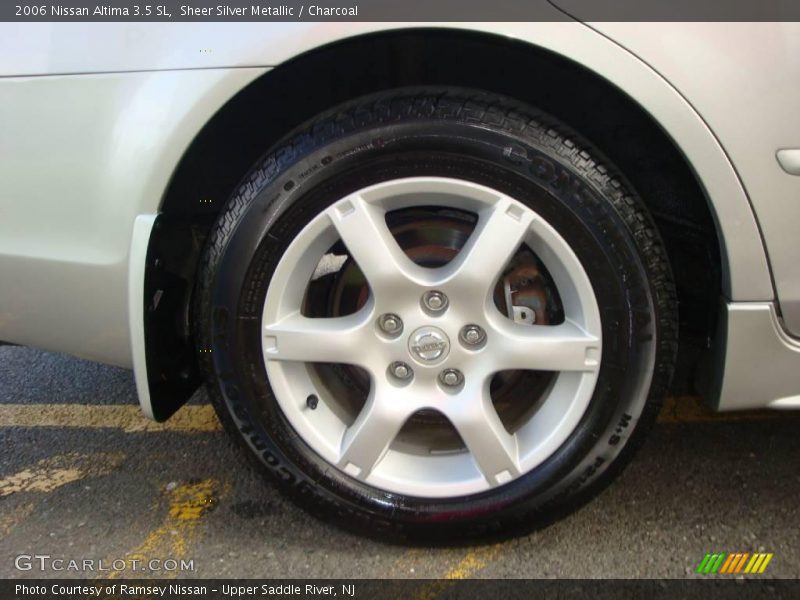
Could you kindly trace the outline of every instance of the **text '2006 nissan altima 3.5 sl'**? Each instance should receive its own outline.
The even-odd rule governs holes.
[[[450,540],[514,534],[542,525],[587,501],[614,478],[644,439],[667,393],[697,389],[715,410],[800,407],[800,278],[796,226],[800,221],[800,26],[775,23],[587,23],[555,21],[538,23],[397,25],[392,23],[38,24],[0,25],[0,216],[0,339],[133,368],[143,412],[165,421],[203,384],[227,430],[280,488],[312,512],[359,531],[412,540]]]

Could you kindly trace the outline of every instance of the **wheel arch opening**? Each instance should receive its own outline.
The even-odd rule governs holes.
[[[191,295],[205,237],[236,186],[258,158],[299,125],[331,107],[366,94],[403,86],[431,85],[475,88],[511,97],[552,114],[585,137],[616,165],[646,202],[666,246],[678,289],[681,343],[673,392],[693,392],[694,369],[713,334],[721,291],[721,245],[704,190],[677,146],[646,110],[607,80],[572,61],[525,42],[479,32],[444,29],[406,29],[362,35],[312,50],[270,70],[234,96],[200,131],[179,162],[163,198],[159,219],[148,249],[145,292],[148,298],[159,291],[164,300],[162,314],[145,315],[148,379],[162,383],[166,392],[150,399],[155,406],[162,405],[158,418],[165,419],[184,402],[200,382],[191,327]]]

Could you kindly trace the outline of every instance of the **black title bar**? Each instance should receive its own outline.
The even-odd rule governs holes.
[[[234,599],[297,600],[388,600],[414,598],[434,598],[442,600],[502,598],[506,600],[528,600],[532,598],[591,599],[646,598],[650,600],[669,600],[689,598],[740,600],[776,600],[800,597],[800,584],[798,580],[714,578],[690,580],[383,580],[303,580],[299,579],[269,580],[197,579],[187,580],[46,580],[0,580],[0,597],[4,600],[132,600],[154,599],[175,600],[230,600]]]
[[[459,22],[506,21],[553,21],[577,19],[584,21],[800,21],[800,1],[796,0],[322,0],[318,2],[298,0],[163,0],[156,2],[136,0],[109,0],[105,2],[88,2],[84,0],[63,0],[56,2],[21,0],[4,0],[0,5],[0,22],[242,22],[263,21],[282,22],[305,21]]]

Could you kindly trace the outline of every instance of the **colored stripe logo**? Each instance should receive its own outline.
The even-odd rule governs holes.
[[[697,568],[696,573],[701,574],[763,574],[767,566],[773,557],[773,553],[710,553],[705,555]]]

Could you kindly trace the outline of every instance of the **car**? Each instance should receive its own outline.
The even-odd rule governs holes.
[[[650,430],[667,395],[700,393],[714,411],[800,408],[800,120],[800,26],[796,23],[588,23],[563,19],[530,23],[32,23],[0,25],[0,339],[132,369],[143,413],[164,422],[202,387],[237,445],[283,492],[317,516],[369,535],[418,543],[478,540],[519,534],[561,518],[590,500],[620,474]]]

